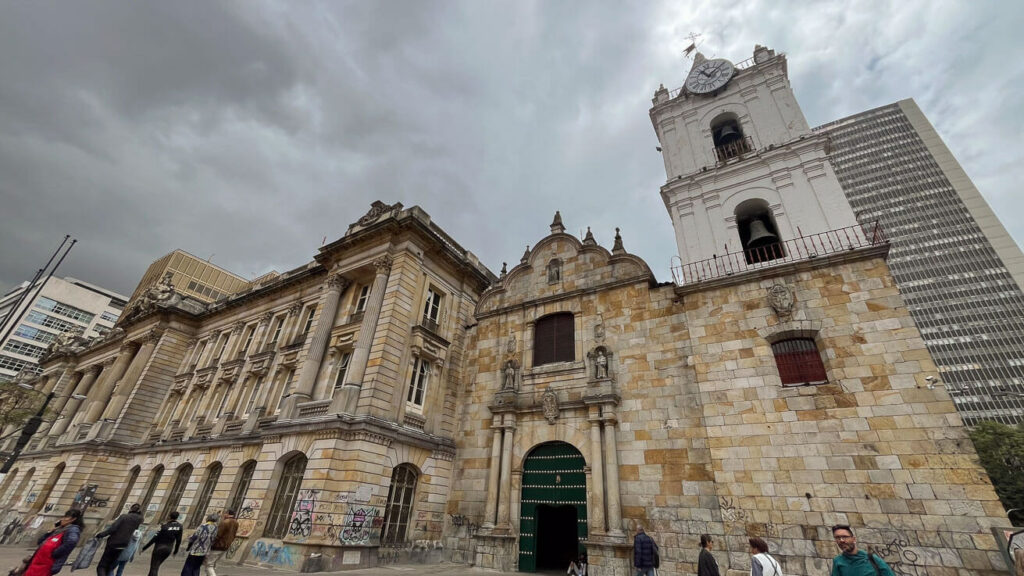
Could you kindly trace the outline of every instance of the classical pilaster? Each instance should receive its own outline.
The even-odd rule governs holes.
[[[604,466],[602,452],[600,407],[591,405],[590,410],[591,462],[590,467],[591,471],[592,489],[590,493],[591,500],[590,511],[590,524],[595,532],[606,532],[605,513]]]
[[[607,504],[608,534],[615,536],[620,536],[624,535],[622,528],[617,452],[616,421],[614,414],[606,414],[604,418],[605,454]]]
[[[497,517],[497,529],[502,530],[511,530],[510,517],[511,491],[511,475],[512,455],[515,426],[514,422],[506,421],[504,427],[500,479],[500,490]]]
[[[88,424],[95,423],[102,415],[117,382],[124,374],[136,353],[137,347],[132,343],[125,343],[121,348],[118,356],[110,370],[103,370],[104,376],[89,394],[87,411],[82,423]]]
[[[94,364],[85,369],[84,373],[74,388],[64,399],[64,404],[59,407],[55,407],[55,413],[64,416],[55,422],[51,431],[50,435],[56,437],[60,436],[66,431],[78,410],[82,400],[73,398],[70,396],[78,396],[87,394],[93,383],[102,370],[101,364]]]
[[[122,411],[159,342],[163,334],[163,330],[152,330],[142,338],[142,343],[138,352],[135,356],[121,381],[117,386],[114,394],[102,417],[106,419],[116,419]]]
[[[75,386],[75,377],[76,373],[73,365],[69,365],[58,375],[52,374],[42,390],[45,393],[60,391],[59,395],[55,397],[51,406],[54,413],[59,414],[63,409]]]
[[[315,384],[317,375],[329,342],[341,295],[349,281],[340,274],[333,274],[326,280],[326,292],[322,301],[320,316],[312,341],[310,345],[295,389],[286,401],[282,411],[284,418],[295,418],[297,414],[296,405],[300,402],[310,400]]]
[[[492,446],[488,479],[484,518],[481,527],[485,529],[492,529],[495,527],[497,504],[499,496],[499,479],[501,458],[502,440],[503,429],[493,424],[500,418],[497,415],[492,422]]]
[[[392,264],[392,260],[389,256],[385,255],[372,262],[376,269],[375,277],[368,296],[356,343],[353,350],[349,369],[346,375],[346,381],[343,385],[341,394],[337,395],[331,407],[331,412],[354,413],[358,403],[358,399],[369,358],[370,349],[372,345],[384,298],[385,291]]]

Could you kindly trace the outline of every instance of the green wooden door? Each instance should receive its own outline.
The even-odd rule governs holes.
[[[523,467],[520,520],[519,547],[519,571],[534,572],[537,568],[538,506],[573,506],[576,510],[576,541],[587,538],[587,496],[584,458],[576,448],[565,442],[550,442],[534,448],[525,460]]]

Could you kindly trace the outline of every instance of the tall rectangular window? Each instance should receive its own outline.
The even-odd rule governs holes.
[[[219,361],[223,356],[228,340],[228,334],[225,334],[220,337],[220,342],[216,356],[215,362]]]
[[[826,382],[827,377],[822,360],[814,340],[809,338],[794,338],[780,341],[772,344],[772,349],[783,385],[797,385]]]
[[[334,387],[334,391],[337,392],[343,386],[349,365],[351,356],[350,352],[344,352],[338,362],[338,369]]]
[[[251,414],[253,408],[255,404],[261,388],[264,382],[264,377],[260,375],[257,379],[254,384],[248,401],[245,410],[245,414]]]
[[[544,364],[558,362],[570,362],[575,360],[574,317],[572,313],[559,313],[540,318],[535,324],[534,347],[534,365],[538,366]]]
[[[270,342],[272,344],[276,344],[279,340],[283,328],[284,322],[284,316],[278,317],[275,321],[275,325]]]
[[[316,306],[312,304],[309,309],[303,330],[303,334],[308,334],[312,326],[316,310]]]
[[[359,291],[355,309],[355,313],[359,313],[364,312],[368,296],[370,285],[362,285]]]
[[[243,357],[247,354],[253,340],[255,332],[255,326],[249,326],[246,331],[245,341],[240,353],[238,357]]]
[[[442,298],[441,294],[430,287],[428,290],[423,312],[423,324],[428,327],[436,331],[438,325],[440,306]]]
[[[413,368],[412,375],[407,396],[407,402],[417,408],[422,408],[425,391],[429,379],[430,365],[428,361],[420,358],[416,358]]]

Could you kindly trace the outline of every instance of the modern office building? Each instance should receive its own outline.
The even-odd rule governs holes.
[[[37,364],[49,345],[63,332],[81,332],[81,336],[88,338],[101,335],[112,328],[118,319],[127,301],[126,297],[110,290],[70,277],[63,278],[51,277],[39,291],[40,281],[31,286],[29,282],[22,283],[0,298],[0,322],[6,329],[8,322],[17,322],[16,326],[4,340],[0,341],[0,380],[12,379],[22,369],[37,371]],[[19,304],[18,300],[27,290],[29,295]]]
[[[131,297],[129,302],[134,303],[137,298],[164,277],[168,271],[172,273],[170,280],[179,292],[186,294],[206,303],[213,302],[244,290],[250,286],[250,281],[242,277],[182,250],[177,249],[153,262],[147,269]],[[262,276],[256,281],[265,281],[276,277],[276,273],[271,272]]]
[[[965,423],[971,425],[986,419],[1011,424],[1024,420],[1024,286],[1024,256],[914,101],[908,99],[833,122],[816,129],[829,135],[832,143],[831,162],[861,225],[880,223],[892,245],[888,264],[913,317],[938,368],[937,376],[950,392]]]

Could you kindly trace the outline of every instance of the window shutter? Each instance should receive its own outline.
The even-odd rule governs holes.
[[[554,348],[555,361],[561,362],[570,361],[574,361],[575,357],[574,328],[574,318],[572,314],[556,315],[555,330],[555,350]]]
[[[783,385],[794,385],[827,381],[827,376],[818,349],[813,339],[802,338],[779,341],[771,345]]]
[[[561,313],[542,318],[535,324],[534,349],[534,366],[555,362],[570,362],[575,360],[574,323],[574,316],[570,313]]]

